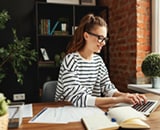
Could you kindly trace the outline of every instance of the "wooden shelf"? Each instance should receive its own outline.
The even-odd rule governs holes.
[[[92,14],[98,15],[106,19],[108,18],[108,8],[103,6],[94,6],[80,5],[64,4],[40,2],[36,2],[35,12],[36,20],[36,40],[37,50],[39,51],[39,55],[38,70],[37,75],[38,79],[39,87],[43,85],[43,84],[47,79],[47,77],[51,77],[53,79],[58,79],[58,78],[60,63],[56,64],[54,61],[55,59],[55,55],[59,55],[63,52],[66,53],[66,49],[68,44],[73,36],[74,32],[80,21],[83,16],[89,13],[94,13]],[[43,57],[41,53],[40,48],[45,48],[48,55],[48,56],[51,61],[42,61]],[[108,49],[104,48],[102,52],[102,58],[106,61],[107,58],[104,56],[109,53],[107,53]],[[66,32],[62,32],[61,27],[61,25],[64,21],[67,25]]]
[[[38,67],[47,67],[54,68],[55,66],[55,65],[54,61],[39,61],[38,63]]]

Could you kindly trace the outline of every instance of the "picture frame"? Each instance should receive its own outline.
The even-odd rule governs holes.
[[[46,50],[45,48],[40,48],[40,50],[44,60],[46,61],[50,60]]]
[[[96,0],[80,0],[81,5],[88,5],[95,6],[96,4]]]

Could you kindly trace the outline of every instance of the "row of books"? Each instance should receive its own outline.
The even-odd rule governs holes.
[[[40,29],[39,27],[40,31],[40,34],[43,35],[53,35],[57,27],[60,22],[61,21],[56,21],[52,26],[51,21],[50,19],[41,19],[40,22],[40,27],[39,25]]]

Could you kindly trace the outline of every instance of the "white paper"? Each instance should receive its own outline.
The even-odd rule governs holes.
[[[23,110],[21,111],[23,111],[22,115],[23,119],[25,117],[33,117],[33,113],[32,104],[26,104],[23,106]]]
[[[108,112],[108,115],[109,113],[110,117],[115,118],[118,123],[120,123],[129,119],[132,119],[137,118],[145,120],[146,118],[143,114],[137,111],[131,107],[129,106],[122,106],[124,107],[120,107],[110,108]]]
[[[63,106],[65,107],[60,107],[54,108],[56,107],[52,108],[52,107],[45,108],[41,111],[28,122],[33,123],[60,123],[77,122],[79,121],[83,118],[81,117],[93,115],[96,113],[98,114],[99,113],[104,114],[104,113],[100,108],[96,107],[87,107],[83,108],[71,106]]]
[[[23,105],[23,107],[22,107],[22,116],[24,119],[25,117],[32,117],[33,116],[32,104],[25,104],[25,105]],[[9,107],[8,111],[9,111],[9,118],[18,118],[19,117],[19,112],[16,112],[17,111],[17,108],[16,107]],[[13,116],[15,116],[13,117]],[[15,114],[15,115],[14,115]]]

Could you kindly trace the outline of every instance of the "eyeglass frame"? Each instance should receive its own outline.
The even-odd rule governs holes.
[[[98,38],[97,42],[99,43],[103,43],[101,42],[106,41],[110,39],[107,37],[103,37],[105,36],[100,35],[87,31],[86,30],[87,33]],[[103,39],[102,40],[102,38],[103,38]],[[102,41],[99,41],[100,40]]]

